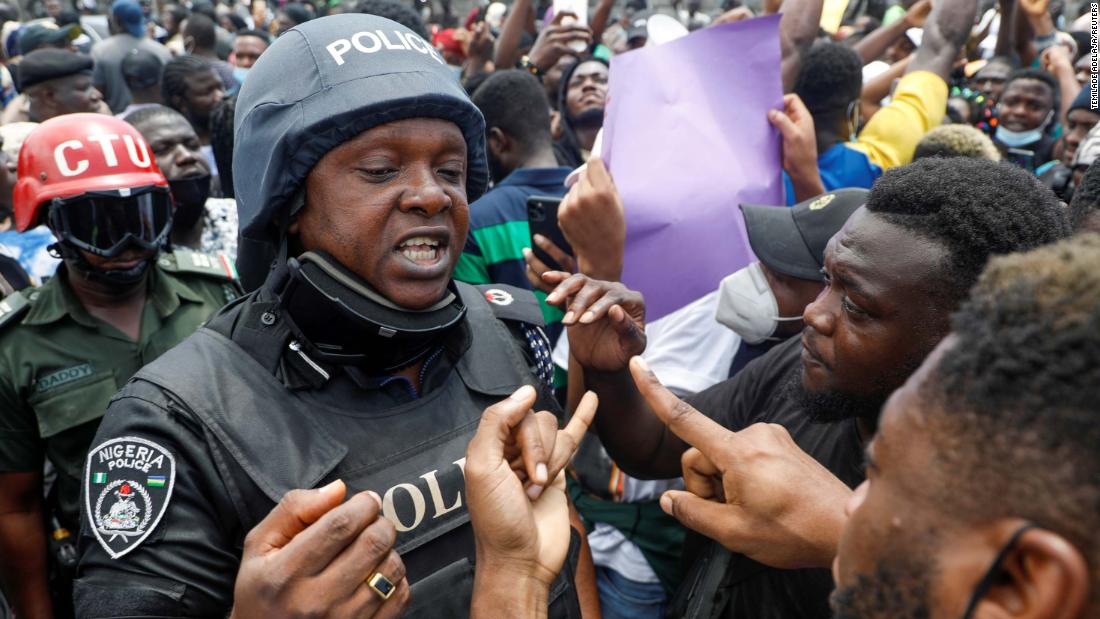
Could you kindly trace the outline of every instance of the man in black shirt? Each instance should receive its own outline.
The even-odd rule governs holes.
[[[989,256],[1029,249],[1066,236],[1069,230],[1066,213],[1053,194],[1028,173],[987,161],[930,159],[888,172],[873,188],[865,207],[856,212],[825,251],[826,291],[803,313],[806,327],[801,338],[777,347],[733,378],[687,399],[687,403],[733,431],[761,422],[783,425],[799,446],[851,487],[863,480],[860,464],[863,443],[873,433],[882,404],[948,332],[950,316],[978,276]],[[689,446],[665,428],[639,392],[626,366],[644,347],[644,303],[640,295],[622,286],[559,273],[546,275],[548,281],[562,282],[546,301],[567,308],[571,353],[584,368],[585,386],[596,391],[603,403],[595,425],[611,457],[630,475],[642,478],[668,478],[681,474],[681,457]],[[767,618],[827,617],[831,580],[826,570],[781,571],[753,563],[743,556],[725,557],[711,549],[701,563],[728,568],[704,568],[683,584],[684,615]],[[740,551],[737,539],[719,539],[728,549]]]

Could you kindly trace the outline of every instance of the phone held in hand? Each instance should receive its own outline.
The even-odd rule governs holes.
[[[534,241],[534,235],[538,234],[548,239],[568,255],[573,256],[573,250],[558,225],[557,217],[558,209],[562,199],[550,196],[530,196],[526,203],[531,236],[531,250],[537,258],[553,270],[566,270],[563,266],[541,249]]]

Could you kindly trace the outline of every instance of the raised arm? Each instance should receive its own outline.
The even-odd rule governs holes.
[[[513,68],[519,59],[518,49],[531,7],[531,0],[514,0],[514,1],[502,26],[496,44],[494,54],[494,63],[496,67]]]
[[[879,27],[853,46],[853,50],[857,52],[865,65],[880,57],[892,43],[905,34],[908,29],[922,27],[931,9],[931,0],[920,0],[910,7],[904,16],[888,25]]]
[[[1000,16],[1000,23],[995,48],[995,56],[1012,58],[1018,56],[1016,48],[1017,33],[1016,20],[1017,9],[1016,0],[999,0]]]
[[[820,27],[823,0],[784,0],[780,8],[782,15],[780,23],[781,67],[782,82],[785,94],[791,92],[800,69],[802,59],[814,42]]]
[[[1070,108],[1081,89],[1080,85],[1077,81],[1071,58],[1068,51],[1062,45],[1056,44],[1046,48],[1041,55],[1041,63],[1043,68],[1054,76],[1058,82],[1060,93],[1060,108],[1058,112],[1060,121],[1064,125],[1068,123],[1067,116]]]
[[[602,43],[602,39],[603,33],[607,26],[610,15],[615,3],[615,0],[600,0],[593,13],[589,23],[592,33],[592,41],[597,44]]]
[[[593,280],[582,274],[571,275],[561,272],[544,273],[543,280],[559,285],[547,298],[547,302],[567,310],[562,322],[567,327],[571,357],[582,367],[585,387],[599,395],[601,405],[595,424],[601,441],[612,459],[629,475],[639,478],[670,478],[680,475],[680,457],[689,446],[667,430],[639,392],[628,369],[629,360],[645,349],[644,321],[645,309],[642,295],[618,283]]]
[[[927,71],[937,74],[947,82],[960,48],[964,45],[972,28],[977,7],[977,0],[942,0],[935,3],[925,25],[921,44],[906,73],[921,71]]]

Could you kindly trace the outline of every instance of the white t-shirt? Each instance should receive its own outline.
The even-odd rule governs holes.
[[[714,319],[719,293],[715,291],[682,308],[646,325],[647,347],[642,356],[665,386],[681,397],[707,388],[726,379],[733,360],[741,341],[738,335]],[[595,564],[614,570],[630,580],[647,583],[660,582],[640,550],[613,526],[598,522],[588,539]],[[623,473],[622,502],[652,501],[669,489],[683,489],[682,479],[656,480],[637,480]],[[553,362],[564,369],[568,367],[568,338],[563,336],[558,341],[552,355]]]

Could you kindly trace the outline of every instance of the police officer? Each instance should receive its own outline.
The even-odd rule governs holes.
[[[226,262],[192,252],[162,253],[171,228],[172,207],[167,184],[141,135],[127,123],[101,114],[72,114],[45,121],[28,136],[20,152],[14,199],[15,224],[21,232],[47,222],[58,241],[50,250],[64,259],[57,275],[39,289],[12,293],[0,302],[0,555],[0,572],[18,617],[49,617],[52,609],[47,590],[47,565],[55,577],[54,615],[71,614],[71,571],[75,563],[75,533],[79,528],[80,477],[86,454],[110,398],[141,367],[180,342],[239,292]],[[57,474],[43,503],[43,464],[48,460]]]
[[[255,291],[228,307],[181,345],[140,372],[112,403],[87,458],[80,570],[75,599],[79,615],[210,616],[274,607],[291,616],[303,581],[311,584],[307,604],[343,616],[396,613],[392,595],[407,596],[411,584],[410,616],[458,617],[469,611],[476,553],[463,477],[467,449],[483,410],[528,384],[531,406],[559,411],[548,385],[551,371],[539,307],[531,293],[502,286],[474,287],[454,282],[451,275],[467,234],[468,202],[484,192],[488,179],[483,120],[434,48],[410,30],[381,17],[349,13],[306,22],[279,38],[252,68],[237,103],[234,175],[242,231],[237,264]],[[581,616],[574,578],[584,537],[572,529],[565,567],[549,592],[550,616]],[[545,470],[526,470],[535,495],[547,481]],[[272,536],[269,518],[297,525],[297,531]],[[260,574],[264,556],[296,556]],[[331,497],[343,498],[345,487],[356,495],[330,512]]]

